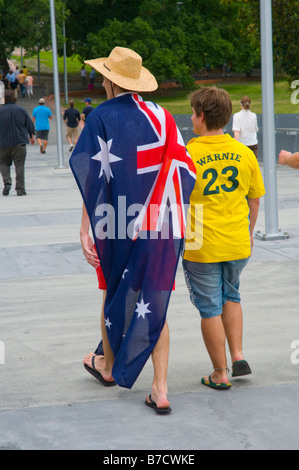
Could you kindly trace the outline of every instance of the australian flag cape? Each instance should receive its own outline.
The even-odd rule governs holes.
[[[152,102],[144,102],[140,95],[133,93],[124,93],[101,104],[90,114],[70,159],[70,166],[79,188],[89,217],[94,240],[107,288],[104,312],[106,329],[115,360],[112,375],[119,386],[131,389],[156,344],[165,323],[168,304],[173,287],[186,224],[186,208],[195,183],[196,171],[173,118],[169,112]],[[103,354],[101,341],[95,354]]]

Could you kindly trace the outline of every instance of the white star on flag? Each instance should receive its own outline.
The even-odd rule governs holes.
[[[145,304],[143,298],[139,304],[137,301],[137,309],[134,311],[138,313],[138,317],[137,318],[141,317],[140,316],[144,319],[145,319],[145,314],[147,313],[151,313],[151,311],[147,308],[149,305],[149,303]]]
[[[106,320],[105,318],[105,326],[109,328],[110,330],[110,326],[113,324],[109,321],[109,316]]]
[[[101,168],[99,176],[100,179],[104,172],[106,176],[109,183],[111,177],[114,177],[109,163],[113,163],[117,161],[122,160],[122,158],[116,156],[109,152],[112,145],[112,139],[108,140],[108,142],[106,142],[99,136],[97,136],[98,141],[101,149],[97,154],[90,158],[101,162]]]
[[[125,269],[122,275],[122,278],[125,279],[125,274],[130,270],[126,269]]]

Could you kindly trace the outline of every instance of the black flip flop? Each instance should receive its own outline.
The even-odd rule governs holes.
[[[172,410],[170,406],[165,408],[157,407],[156,403],[151,399],[151,395],[149,393],[149,399],[150,401],[145,400],[145,404],[149,407],[151,408],[159,414],[166,414],[171,412]]]
[[[95,359],[96,355],[94,356],[92,356],[92,368],[91,368],[85,364],[84,365],[85,369],[105,386],[108,387],[115,386],[117,382],[113,381],[106,381],[103,377],[101,373],[95,369]]]
[[[235,377],[247,375],[251,374],[252,372],[249,365],[246,360],[241,360],[234,362],[232,366],[232,377]]]

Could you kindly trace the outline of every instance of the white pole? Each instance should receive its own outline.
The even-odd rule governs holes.
[[[62,126],[60,107],[60,101],[59,78],[58,70],[57,51],[56,26],[54,0],[50,0],[51,31],[52,39],[53,70],[54,85],[55,105],[56,124],[57,140],[58,164],[58,168],[65,168],[64,163],[63,149]]]
[[[64,86],[65,98],[65,102],[68,103],[68,86],[67,75],[67,71],[66,52],[66,42],[65,25],[65,21],[63,21],[63,30],[64,44],[63,48],[64,52]]]
[[[272,0],[260,0],[261,30],[261,54],[262,76],[262,110],[263,132],[263,151],[264,173],[264,180],[266,192],[265,197],[265,217],[266,233],[261,236],[260,232],[256,233],[257,237],[266,240],[270,240],[284,238],[288,238],[287,234],[282,234],[278,228],[277,186],[276,167],[275,123],[274,98],[273,50],[272,27]]]

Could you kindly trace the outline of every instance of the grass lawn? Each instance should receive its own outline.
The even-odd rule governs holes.
[[[262,97],[261,82],[251,82],[239,83],[215,83],[216,86],[224,88],[231,96],[233,107],[233,113],[237,112],[241,109],[239,104],[242,97],[248,95],[252,99],[251,110],[258,114],[262,114]],[[158,93],[142,94],[144,99],[154,101],[170,111],[173,114],[191,114],[191,110],[188,97],[191,91],[176,89],[170,90],[168,88],[165,92],[160,89]],[[290,114],[299,113],[299,104],[296,105],[291,103],[291,94],[295,91],[289,87],[286,81],[280,81],[275,83],[274,88],[275,110],[275,114]],[[74,98],[75,106],[81,112],[84,106],[83,100],[87,97],[85,92],[80,99],[79,97]],[[104,95],[92,99],[92,104],[95,107],[105,100]],[[64,102],[62,105],[67,106]]]
[[[262,114],[262,89],[260,81],[255,82],[251,81],[249,82],[244,81],[239,83],[227,83],[223,82],[215,83],[215,85],[226,90],[231,96],[233,107],[233,113],[240,111],[240,99],[244,96],[248,95],[252,100],[251,109],[252,111],[258,114]],[[295,89],[291,89],[286,81],[280,81],[275,83],[274,88],[274,96],[275,114],[283,114],[287,113],[291,114],[295,113],[299,113],[299,104],[295,105],[291,103],[291,95]],[[191,111],[188,97],[189,93],[185,91],[181,91],[174,90],[171,94],[163,96],[158,95],[153,98],[156,102],[167,109],[173,114],[190,114]]]
[[[262,114],[262,91],[261,82],[243,79],[238,80],[234,80],[215,83],[216,86],[221,87],[228,91],[232,99],[234,113],[240,111],[240,99],[247,94],[252,100],[251,110],[258,114]],[[142,94],[145,100],[152,100],[169,110],[173,114],[191,114],[190,104],[188,97],[191,91],[174,88],[175,89],[161,89],[156,93],[146,94]],[[286,80],[276,80],[274,86],[275,114],[282,114],[286,113],[290,114],[299,113],[299,104],[296,105],[291,103],[291,95],[295,90],[290,88]],[[40,51],[40,57],[41,71],[48,73],[52,72],[52,51]],[[78,77],[82,63],[77,56],[67,57],[67,70],[69,75],[74,75]],[[35,73],[37,69],[37,56],[23,58],[25,64]],[[84,106],[83,100],[86,98],[86,93],[82,93],[82,97],[75,98],[75,105],[80,112]],[[59,73],[63,74],[64,70],[63,57],[58,57],[58,64]],[[95,107],[104,100],[104,97],[100,96],[92,100]],[[20,66],[20,56],[12,56],[13,60]],[[87,65],[86,69],[89,74],[91,68]]]
[[[52,73],[53,68],[53,64],[52,51],[40,51],[40,63],[41,71],[48,73]],[[68,74],[76,74],[78,75],[81,68],[84,64],[80,61],[78,56],[75,55],[71,57],[67,57],[67,70]],[[37,71],[37,55],[32,56],[23,58],[23,64],[26,64],[27,68],[33,71]],[[64,74],[64,61],[63,57],[58,57],[58,67],[59,73]],[[20,56],[12,56],[11,58],[20,66]],[[85,66],[88,73],[91,71],[91,67]]]

